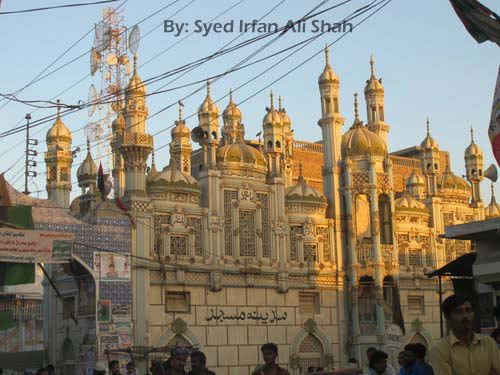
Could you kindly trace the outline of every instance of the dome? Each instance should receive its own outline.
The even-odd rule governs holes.
[[[438,184],[439,188],[444,189],[452,189],[457,190],[470,191],[470,187],[468,183],[463,179],[461,177],[457,176],[450,171],[448,166],[447,169],[443,174]]]
[[[405,191],[404,191],[402,196],[395,201],[395,205],[396,211],[408,211],[425,213],[429,214],[426,207],[425,204],[419,201]]]
[[[240,110],[236,104],[234,103],[232,95],[232,90],[230,90],[229,96],[230,96],[228,105],[227,106],[224,110],[223,112],[223,116],[224,122],[229,122],[233,120],[236,120],[241,121],[242,117],[242,114]]]
[[[260,151],[253,147],[246,144],[242,139],[234,143],[225,145],[217,149],[216,157],[217,163],[227,163],[227,162],[252,164],[261,167],[266,167],[267,163],[265,157]]]
[[[119,131],[124,129],[126,124],[125,121],[125,119],[122,113],[120,112],[119,112],[116,119],[112,122],[112,128],[113,132]]]
[[[406,185],[409,186],[421,185],[425,185],[425,178],[421,175],[417,174],[415,170],[411,174],[406,181]]]
[[[55,122],[48,131],[46,135],[46,142],[49,143],[53,142],[62,141],[71,142],[72,138],[71,132],[62,121],[59,115],[59,108],[57,117]]]
[[[339,78],[335,73],[329,63],[329,50],[327,46],[325,49],[325,66],[323,71],[318,78],[318,83],[322,84],[323,83],[339,82]]]
[[[90,145],[88,140],[87,143],[87,148],[88,152],[86,157],[77,170],[77,177],[80,187],[84,186],[96,181],[98,171],[95,163],[91,155],[90,150]]]
[[[357,94],[355,94],[355,119],[352,127],[342,136],[341,149],[344,156],[366,156],[371,155],[385,157],[387,154],[387,150],[385,142],[375,133],[369,130],[367,126],[364,126],[359,118],[358,111]]]
[[[137,57],[135,54],[134,59],[134,67],[133,74],[128,84],[126,89],[126,93],[135,93],[144,94],[146,93],[146,89],[144,84],[138,74],[137,69]]]
[[[466,149],[464,153],[465,158],[467,159],[471,157],[481,157],[482,159],[483,153],[483,152],[479,146],[474,142],[473,131],[471,128],[471,142],[469,146]]]
[[[279,126],[283,125],[283,120],[282,116],[280,112],[274,108],[274,103],[273,94],[271,90],[270,97],[270,107],[265,109],[267,112],[263,119],[263,125],[264,127],[269,126],[273,127],[274,126]]]
[[[207,94],[204,100],[200,106],[199,105],[198,113],[212,113],[218,116],[219,110],[217,106],[213,100],[210,95],[210,81],[207,81]]]
[[[155,185],[155,190],[173,190],[184,189],[193,190],[191,189],[199,190],[198,182],[193,176],[180,170],[172,165],[167,166],[161,171],[157,171],[155,165],[153,164],[146,178],[148,191],[153,189],[151,185]]]
[[[428,117],[426,122],[427,128],[427,132],[426,136],[423,141],[422,141],[420,146],[425,149],[433,149],[437,150],[439,147],[437,142],[431,137],[430,132],[430,123]]]
[[[301,200],[316,201],[320,203],[326,203],[326,199],[324,197],[319,191],[308,185],[302,173],[302,165],[300,165],[299,177],[296,185],[292,186],[287,190],[286,195],[286,200]]]
[[[366,81],[366,85],[364,91],[365,93],[374,92],[383,92],[384,88],[382,84],[382,79],[377,79],[375,75],[375,64],[373,56],[373,54],[370,59],[371,70],[371,74],[370,79]]]
[[[191,133],[190,129],[186,126],[184,121],[176,121],[175,123],[175,127],[173,127],[171,131],[171,135],[172,139],[181,138],[189,138]]]
[[[495,198],[493,184],[491,186],[491,197],[490,204],[486,207],[485,208],[485,215],[486,219],[488,219],[496,217],[500,217],[500,204],[497,203]]]

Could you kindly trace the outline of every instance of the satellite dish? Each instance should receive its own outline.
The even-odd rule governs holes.
[[[129,41],[129,48],[132,54],[136,54],[138,50],[139,46],[140,38],[140,30],[138,25],[135,25],[132,29],[130,33],[128,43]]]
[[[96,89],[93,83],[90,87],[89,89],[88,104],[89,105],[88,110],[88,116],[90,117],[95,113],[96,107],[96,103],[98,98]]]
[[[109,54],[106,59],[108,64],[108,65],[113,66],[117,64],[118,63],[118,59],[116,55],[114,54]]]
[[[100,61],[100,55],[96,50],[94,47],[92,47],[90,55],[90,70],[92,77],[95,74],[99,67]]]
[[[100,22],[95,26],[95,30],[94,47],[96,51],[100,53],[107,49],[111,41],[112,31],[111,27],[105,22]]]

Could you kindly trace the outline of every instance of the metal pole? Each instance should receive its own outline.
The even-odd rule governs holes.
[[[31,193],[28,190],[28,185],[29,165],[29,123],[31,119],[31,115],[29,113],[25,115],[26,123],[26,129],[25,160],[25,186],[23,194],[28,195]]]
[[[439,294],[439,303],[440,321],[440,332],[441,338],[444,336],[443,331],[443,322],[442,303],[442,280],[441,275],[438,275]]]

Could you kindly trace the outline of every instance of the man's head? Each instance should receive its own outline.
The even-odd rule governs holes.
[[[456,295],[452,295],[445,299],[442,305],[442,311],[444,316],[447,320],[451,329],[456,331],[461,332],[471,331],[474,318],[474,314],[472,305],[470,301],[466,296]]]
[[[378,350],[374,347],[370,347],[366,350],[366,355],[369,362],[371,358],[371,356]]]
[[[180,371],[184,371],[184,370],[188,356],[188,351],[186,348],[182,347],[174,347],[171,351],[171,364],[172,368],[173,368]]]
[[[111,360],[108,365],[109,371],[111,375],[116,375],[120,374],[119,362],[116,360]]]
[[[417,360],[422,361],[426,360],[425,359],[427,349],[426,348],[422,343],[417,343],[413,344],[413,349]]]
[[[378,350],[374,350],[376,351],[371,352],[371,355],[369,363],[369,367],[373,369],[378,374],[383,374],[385,371],[387,367],[387,360],[388,356],[385,352]]]
[[[206,357],[204,353],[200,351],[193,351],[190,355],[191,362],[191,366],[193,371],[199,371],[203,370],[206,366]]]
[[[268,365],[276,363],[276,361],[278,354],[278,349],[275,343],[267,343],[263,345],[262,345],[261,349],[263,356],[264,361],[266,365]]]
[[[414,344],[409,344],[405,346],[404,355],[404,367],[408,367],[412,366],[415,362],[416,360],[416,356],[415,351]]]

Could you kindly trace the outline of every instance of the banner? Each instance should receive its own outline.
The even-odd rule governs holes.
[[[4,228],[0,228],[0,262],[31,263],[63,263],[70,261],[75,237],[74,233],[57,232]]]
[[[98,276],[97,276],[100,281],[130,281],[130,254],[120,254],[105,252],[94,252],[94,269]]]

